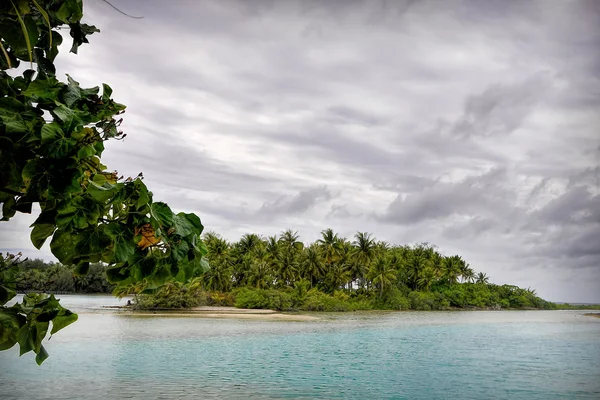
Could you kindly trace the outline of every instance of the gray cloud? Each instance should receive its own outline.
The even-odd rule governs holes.
[[[510,85],[494,85],[484,90],[481,94],[468,96],[464,104],[464,113],[452,128],[452,133],[462,136],[478,135],[483,136],[505,135],[512,133],[521,126],[526,117],[530,114],[532,110],[542,99],[548,91],[549,80],[538,74],[521,83]]]
[[[264,204],[258,212],[258,214],[269,217],[272,217],[283,214],[301,214],[309,210],[319,204],[331,199],[332,195],[326,186],[325,186],[300,191],[294,196],[280,196],[275,200]]]
[[[457,182],[439,182],[418,192],[414,192],[407,195],[398,193],[395,200],[390,203],[386,211],[377,217],[384,222],[407,224],[417,223],[422,221],[457,216],[475,216],[494,214],[500,209],[516,207],[514,203],[514,195],[504,185],[507,179],[505,169],[494,169],[481,175],[467,177]]]

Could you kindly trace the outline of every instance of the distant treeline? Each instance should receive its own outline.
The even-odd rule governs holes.
[[[27,259],[19,264],[19,270],[16,276],[17,292],[24,292],[77,293],[112,293],[115,286],[110,284],[106,279],[105,266],[100,264],[91,264],[88,274],[79,276],[75,274],[74,269],[58,263],[48,262],[38,259],[31,260]]]
[[[187,285],[169,284],[150,296],[145,295],[138,298],[138,306],[142,308],[167,308],[203,305],[225,305],[246,308],[267,308],[281,310],[340,311],[380,309],[408,310],[485,309],[557,309],[556,305],[537,296],[534,290],[508,285],[490,284],[490,278],[483,272],[476,273],[460,255],[442,255],[436,247],[425,243],[412,246],[399,246],[377,240],[367,233],[357,232],[352,241],[342,237],[327,228],[316,242],[307,244],[301,242],[296,232],[289,230],[282,232],[280,236],[262,237],[255,234],[245,234],[236,242],[229,242],[213,232],[204,235],[210,269]]]

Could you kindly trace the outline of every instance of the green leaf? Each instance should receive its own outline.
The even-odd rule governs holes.
[[[96,154],[96,151],[94,145],[89,145],[81,147],[80,147],[77,153],[77,159],[79,160],[83,160],[92,156]]]
[[[30,115],[24,111],[23,104],[15,99],[11,98],[5,98],[0,100],[0,121],[6,128],[6,133],[16,133],[31,132],[34,124],[33,121],[22,118]]]
[[[187,217],[185,213],[180,213],[173,216],[173,223],[175,227],[175,233],[183,237],[187,236],[193,233],[195,228],[193,224]]]
[[[112,249],[113,251],[113,257],[112,262],[123,262],[128,260],[135,252],[135,246],[131,232],[124,226],[116,222],[112,222],[105,227],[105,232],[114,242]]]
[[[16,211],[16,203],[14,197],[11,196],[6,200],[3,202],[2,207],[2,218],[0,221],[7,221],[15,215]]]
[[[90,263],[88,262],[84,262],[77,264],[74,270],[75,275],[82,276],[84,276],[88,274],[90,266]]]
[[[55,225],[51,224],[38,224],[40,225],[35,225],[31,233],[30,237],[33,244],[37,249],[40,249],[48,237],[49,237],[53,234],[55,229],[56,229]]]
[[[0,351],[8,349],[13,347],[17,342],[17,333],[21,326],[19,319],[17,315],[17,311],[15,307],[8,308],[0,307]]]
[[[43,76],[39,76],[36,80],[32,81],[26,90],[22,93],[24,96],[31,97],[35,99],[54,100],[58,100],[58,96],[64,84],[60,82],[54,77]]]
[[[102,85],[103,90],[102,99],[105,102],[109,101],[112,94],[112,88],[108,85],[104,83]]]
[[[171,226],[173,223],[173,213],[167,204],[160,202],[152,203],[150,211],[152,217],[162,226]]]
[[[189,250],[189,246],[186,241],[182,241],[174,246],[173,246],[172,250],[172,254],[176,261],[182,261],[187,259],[187,255]]]
[[[31,334],[33,336],[34,344],[34,352],[39,353],[42,346],[41,344],[46,335],[49,326],[49,322],[37,322],[31,321],[32,325]]]
[[[78,320],[78,315],[66,309],[62,309],[58,316],[55,317],[52,321],[52,326],[51,335],[53,335],[65,327],[73,323]]]
[[[0,285],[0,306],[2,306],[12,299],[16,294],[15,290],[12,289],[3,285]]]
[[[82,98],[82,92],[78,82],[74,80],[67,74],[68,84],[62,96],[62,99],[66,106],[70,107],[76,102]]]
[[[110,199],[114,197],[123,187],[123,183],[118,183],[114,185],[107,183],[100,185],[93,181],[91,181],[87,188],[87,192],[93,199],[99,203],[104,204]],[[103,176],[99,174],[95,176]]]
[[[50,248],[52,253],[62,264],[67,265],[72,265],[74,259],[77,255],[75,252],[75,247],[78,241],[77,235],[73,235],[61,229],[57,229],[53,236],[52,240],[50,244]]]
[[[64,123],[64,130],[68,132],[76,131],[77,130],[85,125],[85,123],[80,116],[81,112],[77,112],[69,108],[63,104],[57,103],[57,107],[52,110],[53,114]]]
[[[55,15],[60,21],[66,24],[75,23],[80,21],[83,15],[83,8],[81,0],[65,0]]]
[[[153,275],[146,278],[147,285],[146,287],[150,289],[154,289],[159,287],[165,284],[168,280],[172,278],[170,266],[166,265],[160,265],[156,270],[156,271]]]
[[[44,124],[41,129],[41,143],[44,144],[52,143],[66,136],[58,123],[53,122],[53,123]]]
[[[23,325],[18,331],[16,336],[20,347],[20,356],[28,352],[33,350],[35,346],[33,337],[31,336],[30,327],[29,325]]]
[[[58,315],[60,310],[56,308],[49,310],[42,313],[37,316],[36,320],[39,322],[48,322],[50,321]]]
[[[111,283],[116,284],[114,283],[119,283],[124,281],[130,277],[128,269],[128,264],[118,266],[106,269],[107,280]]]
[[[47,352],[44,347],[45,346],[40,346],[40,348],[36,356],[36,363],[39,365],[41,365],[48,357],[49,356]]]

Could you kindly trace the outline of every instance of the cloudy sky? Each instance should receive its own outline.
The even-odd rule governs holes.
[[[143,172],[156,200],[164,200],[176,210],[199,213],[206,227],[233,241],[249,231],[271,236],[287,228],[297,229],[304,241],[315,241],[321,230],[330,227],[350,239],[357,230],[373,232],[378,239],[400,244],[431,242],[444,254],[461,254],[476,271],[486,272],[494,283],[508,283],[535,288],[541,296],[552,301],[600,302],[600,1],[301,1],[111,1],[121,10],[144,19],[126,18],[100,0],[86,0],[85,19],[101,29],[76,56],[62,51],[57,67],[88,87],[107,82],[114,88],[114,98],[128,106],[124,121],[125,141],[108,144],[103,162],[127,177]],[[30,257],[51,257],[47,248],[37,253],[29,243],[27,226],[33,219],[23,216],[3,225],[0,241],[5,250],[20,250]]]

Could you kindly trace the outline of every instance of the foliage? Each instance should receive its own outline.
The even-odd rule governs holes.
[[[10,299],[15,296],[15,272],[19,262],[18,256],[9,255],[5,256],[0,255],[0,299],[1,310],[0,315],[0,350],[6,350],[18,343],[20,348],[20,356],[30,351],[35,352],[38,365],[42,363],[48,356],[42,342],[51,326],[50,336],[54,334],[63,328],[77,320],[77,315],[62,307],[54,295],[34,294],[35,293],[25,295],[22,303],[16,303],[9,307],[5,306]]]
[[[174,309],[196,307],[208,304],[206,294],[197,287],[191,287],[188,285],[183,285],[178,282],[169,282],[163,286],[151,295],[143,295],[138,297],[133,307],[140,309]]]
[[[149,292],[174,279],[183,283],[207,269],[206,249],[200,237],[204,226],[195,214],[174,213],[167,204],[155,201],[141,177],[123,179],[100,163],[105,141],[126,137],[119,129],[125,106],[112,100],[110,86],[83,88],[69,74],[65,83],[57,78],[54,62],[63,39],[61,29],[67,27],[73,42],[70,51],[77,53],[79,46],[88,42],[87,36],[99,31],[96,27],[81,23],[83,12],[82,0],[10,0],[0,3],[0,200],[2,204],[2,221],[8,221],[18,212],[31,214],[34,204],[39,206],[40,213],[32,225],[31,241],[38,250],[49,239],[52,254],[64,265],[75,265],[76,274],[84,275],[90,270],[90,263],[102,262],[111,265],[106,272],[109,282],[125,286],[143,282],[139,288]],[[0,284],[3,299],[14,290],[4,274]],[[0,312],[2,316],[12,315],[5,307]],[[29,349],[41,354],[40,346],[33,346]],[[29,65],[20,68],[21,61]]]
[[[325,229],[317,242],[301,245],[295,231],[288,230],[277,236],[263,238],[255,234],[246,234],[237,242],[231,243],[212,232],[205,235],[211,269],[201,276],[204,289],[229,293],[234,297],[236,306],[246,308],[262,308],[287,309],[287,294],[291,295],[292,309],[315,311],[341,311],[379,309],[404,310],[441,310],[455,308],[473,309],[530,308],[547,309],[555,306],[539,298],[534,291],[513,286],[490,284],[486,273],[477,274],[460,255],[442,255],[435,246],[423,243],[412,246],[398,246],[376,241],[368,232],[357,232],[352,243],[330,229]],[[274,300],[285,296],[284,306]]]
[[[285,291],[280,291],[273,289],[266,290],[260,289],[243,288],[235,294],[235,306],[239,308],[256,309],[271,309],[281,311],[286,311],[292,309],[292,295]]]
[[[35,291],[39,292],[80,293],[112,293],[116,287],[106,279],[106,272],[107,266],[98,263],[90,264],[89,272],[85,275],[77,275],[74,266],[66,266],[59,263],[47,263],[42,260],[37,259],[33,260],[25,260],[19,264],[15,277],[17,292],[28,292]]]

